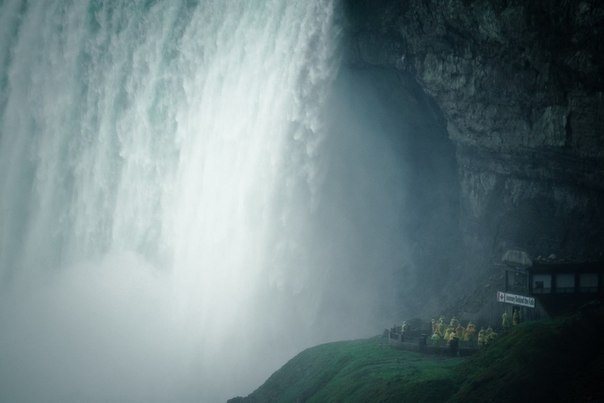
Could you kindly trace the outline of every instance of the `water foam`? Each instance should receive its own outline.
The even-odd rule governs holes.
[[[395,224],[358,217],[398,208],[396,194],[393,204],[374,202],[389,180],[401,181],[384,144],[375,151],[363,151],[371,142],[361,133],[342,128],[340,137],[328,138],[335,122],[329,117],[333,83],[338,72],[341,33],[338,5],[329,0],[294,2],[280,1],[121,2],[79,1],[20,2],[7,0],[0,4],[0,83],[2,88],[0,126],[0,269],[2,291],[0,313],[0,396],[9,400],[219,400],[249,392],[294,353],[315,342],[367,333],[362,325],[381,303],[375,293],[389,281],[378,273],[393,262],[371,263],[400,246]],[[351,169],[358,179],[340,181]],[[355,235],[361,229],[368,231],[365,237]],[[375,182],[371,177],[390,172]]]

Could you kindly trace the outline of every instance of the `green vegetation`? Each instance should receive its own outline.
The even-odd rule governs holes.
[[[442,396],[449,396],[456,391],[456,383],[452,380],[455,369],[463,362],[461,358],[447,358],[435,356],[426,356],[416,353],[393,349],[380,337],[370,339],[338,342],[325,344],[303,351],[270,377],[265,384],[243,401],[253,402],[289,402],[300,401],[317,402],[340,401],[371,401],[394,402],[400,401],[400,396],[406,396],[416,402],[425,402],[436,401]]]
[[[471,402],[548,401],[583,402],[604,399],[604,393],[601,389],[604,359],[602,340],[604,329],[604,309],[600,306],[591,306],[570,317],[524,323],[497,340],[493,344],[459,368],[459,375],[464,379],[457,392],[449,401],[456,402]]]
[[[248,397],[232,399],[233,402],[443,402],[576,401],[601,401],[604,395],[600,387],[604,368],[604,358],[601,335],[604,330],[604,309],[598,305],[585,309],[572,317],[523,323],[500,337],[491,345],[470,358],[464,358],[427,355],[395,349],[385,344],[385,340],[379,337],[363,340],[336,342],[313,347],[299,354],[271,376],[265,383]]]

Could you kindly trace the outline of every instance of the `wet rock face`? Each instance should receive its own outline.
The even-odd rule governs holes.
[[[387,66],[411,75],[439,107],[445,120],[449,139],[455,144],[461,195],[461,222],[464,240],[471,253],[489,260],[498,257],[508,247],[524,248],[533,256],[554,254],[573,259],[601,258],[604,244],[604,39],[604,3],[597,1],[534,0],[446,0],[347,0],[346,9],[350,24],[351,38],[349,61],[354,64]]]

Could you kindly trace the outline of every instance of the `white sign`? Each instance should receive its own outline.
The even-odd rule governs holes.
[[[535,299],[532,297],[518,295],[497,291],[497,298],[498,302],[506,303],[523,306],[534,308],[535,306]]]

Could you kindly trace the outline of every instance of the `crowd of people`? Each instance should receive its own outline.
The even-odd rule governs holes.
[[[485,345],[496,336],[495,332],[490,328],[488,340],[485,331],[483,327],[478,334],[474,323],[470,321],[464,327],[458,319],[454,317],[447,323],[443,315],[437,320],[432,318],[432,334],[430,339],[432,346],[444,346],[459,345],[460,341],[473,346],[478,345]]]
[[[442,316],[438,319],[431,319],[431,335],[428,340],[429,344],[434,347],[446,347],[455,352],[460,348],[483,348],[491,344],[497,338],[498,334],[492,326],[481,326],[479,330],[474,322],[470,321],[464,324],[454,316],[448,321]],[[390,329],[386,329],[385,336],[402,342],[411,341],[419,337],[426,340],[427,336],[425,330],[414,329],[404,320],[401,325],[395,325]],[[497,328],[499,332],[506,332],[512,327],[520,323],[520,310],[513,308],[511,315],[505,310],[501,317],[501,324]],[[425,321],[421,328],[424,329]]]
[[[458,346],[462,343],[469,347],[475,347],[482,348],[487,346],[496,338],[498,334],[491,326],[481,327],[479,331],[474,323],[470,320],[464,327],[458,319],[453,316],[447,325],[446,318],[442,316],[437,320],[432,318],[432,335],[430,339],[433,346]],[[520,310],[514,308],[511,315],[505,310],[501,317],[501,331],[506,331],[520,323]]]

